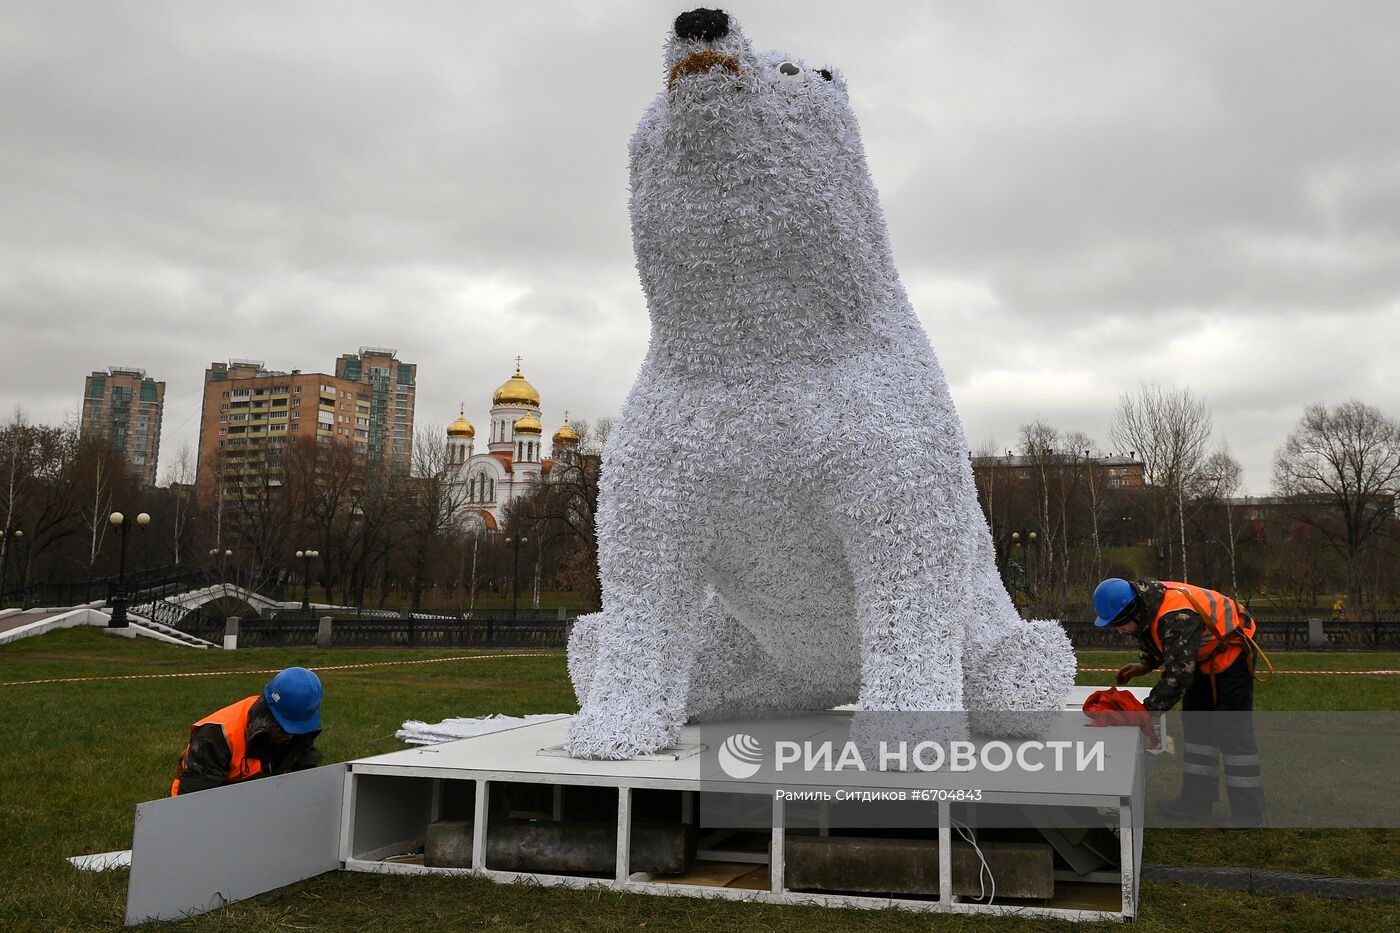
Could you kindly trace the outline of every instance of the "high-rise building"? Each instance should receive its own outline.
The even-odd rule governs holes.
[[[410,462],[416,365],[399,363],[393,350],[363,348],[359,354],[345,354],[336,363],[336,374],[269,371],[261,360],[236,360],[212,363],[205,373],[197,484],[202,491],[242,489],[246,491],[260,485],[279,485],[278,471],[286,444],[304,436],[349,445],[356,459],[369,463],[385,462],[394,470],[407,472]]]
[[[385,458],[401,469],[407,470],[410,466],[413,438],[413,422],[415,403],[416,365],[398,361],[395,348],[361,347],[356,354],[345,354],[336,359],[335,376],[369,387],[370,410],[367,443],[368,455],[372,461]]]
[[[86,377],[80,425],[80,437],[104,439],[114,449],[122,452],[143,485],[156,485],[165,384],[148,377],[144,369],[114,365],[105,372],[95,371]]]

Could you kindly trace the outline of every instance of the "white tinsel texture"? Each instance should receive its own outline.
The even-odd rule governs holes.
[[[1074,653],[1058,624],[1020,620],[998,576],[987,526],[978,505],[965,436],[937,359],[901,284],[843,76],[827,64],[753,49],[731,16],[727,33],[706,39],[668,36],[661,91],[643,116],[630,145],[630,210],[636,260],[652,323],[649,351],[606,446],[598,523],[603,610],[578,621],[568,663],[582,709],[571,725],[567,749],[578,757],[622,759],[675,744],[686,721],[789,714],[857,701],[860,711],[946,711],[939,739],[986,727],[1017,734],[1036,728],[1035,710],[1058,710],[1073,681]],[[901,717],[871,717],[853,727],[862,741],[908,737],[878,735]]]

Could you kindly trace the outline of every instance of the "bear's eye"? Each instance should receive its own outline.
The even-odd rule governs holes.
[[[780,80],[785,81],[800,81],[803,75],[803,71],[801,67],[789,61],[783,61],[777,67],[777,74]]]

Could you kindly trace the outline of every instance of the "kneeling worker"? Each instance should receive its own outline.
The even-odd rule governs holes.
[[[1102,581],[1094,591],[1095,625],[1137,637],[1142,659],[1117,671],[1116,682],[1121,685],[1160,667],[1162,676],[1143,703],[1150,713],[1165,712],[1182,701],[1184,734],[1183,781],[1181,796],[1160,806],[1166,815],[1185,820],[1207,819],[1218,796],[1219,767],[1222,759],[1231,814],[1227,826],[1258,826],[1263,820],[1264,800],[1260,763],[1252,722],[1255,645],[1252,638],[1255,626],[1247,611],[1226,595],[1196,586],[1147,578],[1134,582],[1113,578]]]
[[[269,775],[283,774],[321,765],[322,755],[312,745],[320,730],[321,684],[315,673],[302,667],[291,667],[276,674],[259,695],[248,697],[203,718],[191,727],[189,742],[180,757],[170,796],[185,794]]]

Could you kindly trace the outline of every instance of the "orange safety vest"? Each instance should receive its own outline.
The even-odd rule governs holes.
[[[191,728],[209,724],[217,724],[221,727],[231,753],[227,774],[229,783],[242,781],[262,773],[264,768],[260,759],[247,757],[247,729],[250,710],[261,697],[256,695],[236,702],[198,721]],[[171,787],[171,797],[179,794],[180,782],[185,766],[185,758],[189,750],[188,742],[180,756],[176,775]]]
[[[1251,616],[1231,598],[1215,591],[1183,583],[1160,581],[1166,590],[1166,595],[1150,626],[1150,634],[1160,653],[1164,648],[1158,625],[1163,616],[1183,609],[1193,611],[1201,618],[1204,629],[1196,660],[1201,671],[1213,676],[1229,668],[1247,647],[1251,646],[1256,626]]]

